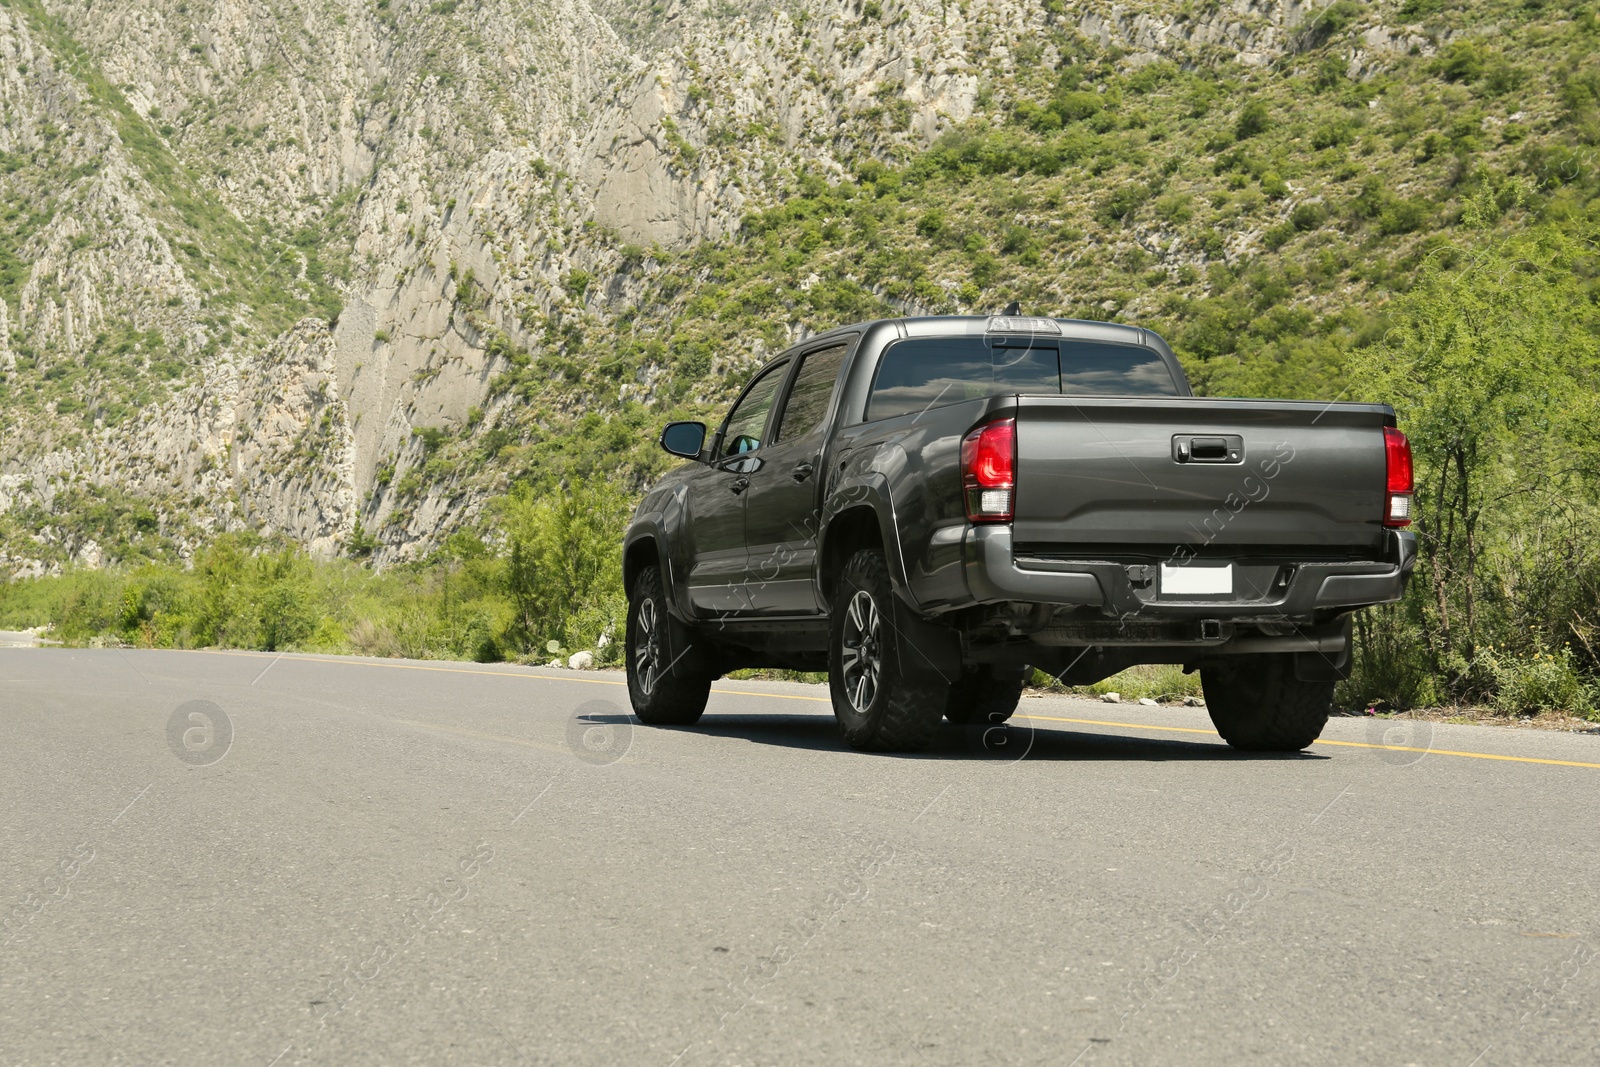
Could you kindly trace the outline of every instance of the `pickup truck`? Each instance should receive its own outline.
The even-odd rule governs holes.
[[[712,433],[698,421],[668,424],[659,443],[685,460],[644,495],[625,535],[626,669],[631,704],[642,723],[685,726],[700,719],[714,678],[747,666],[827,672],[834,712],[845,741],[861,750],[909,751],[927,744],[944,720],[990,728],[1011,716],[1033,669],[1084,686],[1138,663],[1177,663],[1200,672],[1210,718],[1228,744],[1252,751],[1298,751],[1316,740],[1327,721],[1335,683],[1350,673],[1352,611],[1400,599],[1415,562],[1410,448],[1388,405],[1195,397],[1174,354],[1156,334],[1136,326],[1012,315],[880,319],[813,336],[762,366]]]

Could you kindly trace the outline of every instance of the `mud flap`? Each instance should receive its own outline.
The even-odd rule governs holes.
[[[1307,681],[1343,681],[1351,676],[1353,665],[1353,651],[1352,616],[1346,615],[1342,621],[1344,648],[1338,652],[1295,652],[1294,672],[1296,680]]]
[[[954,629],[926,619],[904,602],[900,596],[894,595],[892,599],[894,607],[893,623],[896,631],[896,647],[900,670],[907,675],[935,675],[952,685],[962,677],[962,650],[959,632]]]

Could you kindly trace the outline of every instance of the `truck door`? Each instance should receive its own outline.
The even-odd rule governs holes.
[[[760,452],[760,466],[748,475],[750,482],[745,498],[745,540],[749,547],[746,580],[754,613],[767,616],[810,615],[820,613],[813,580],[817,554],[820,488],[824,478],[821,459],[830,408],[848,347],[847,343],[805,353]]]
[[[697,611],[713,614],[746,613],[752,606],[745,582],[748,555],[744,531],[745,497],[751,474],[763,464],[758,454],[776,396],[791,364],[786,360],[767,369],[750,384],[734,406],[713,444],[716,453],[708,464],[690,479],[687,495],[690,515],[685,526],[692,538],[688,583],[689,599]]]

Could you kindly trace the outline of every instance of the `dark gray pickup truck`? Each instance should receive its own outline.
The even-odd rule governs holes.
[[[702,715],[713,678],[746,666],[828,671],[834,712],[846,741],[863,750],[911,750],[927,743],[942,722],[995,725],[1011,716],[1032,667],[1083,686],[1137,663],[1179,663],[1200,671],[1213,724],[1234,747],[1292,752],[1312,743],[1325,725],[1335,682],[1349,673],[1351,611],[1400,598],[1415,560],[1410,449],[1387,405],[1193,397],[1177,359],[1157,335],[1131,326],[1008,315],[885,320],[839,328],[796,345],[758,371],[714,433],[699,423],[671,423],[661,435],[665,450],[690,460],[646,493],[625,536],[624,572],[629,601],[625,652],[630,700],[643,723],[690,725]]]

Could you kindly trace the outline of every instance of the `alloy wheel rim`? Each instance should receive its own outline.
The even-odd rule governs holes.
[[[882,672],[881,615],[874,599],[867,590],[858,590],[851,599],[844,619],[841,654],[841,673],[847,698],[854,712],[863,714],[871,707],[878,693]]]
[[[657,610],[653,598],[647,598],[641,602],[637,613],[638,637],[635,643],[635,673],[641,694],[648,696],[653,692],[659,672],[660,654],[659,628]]]

